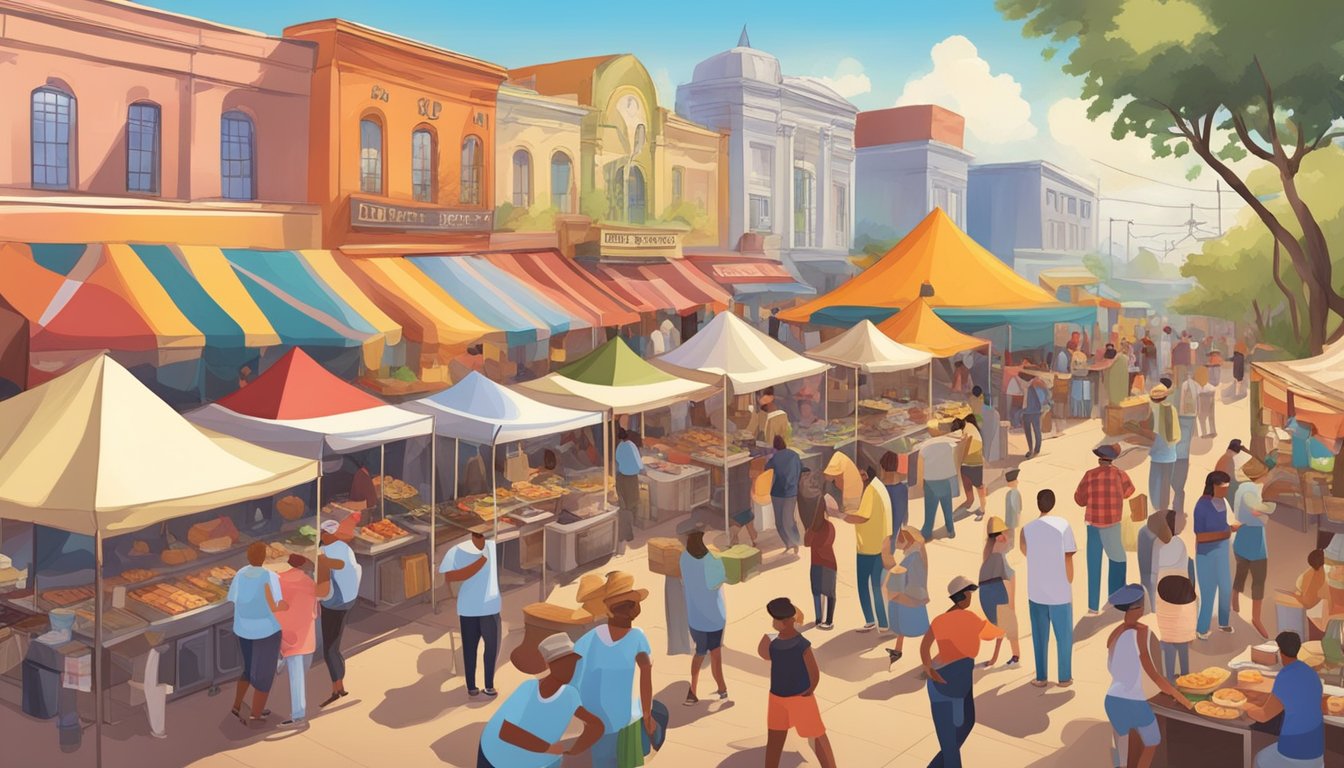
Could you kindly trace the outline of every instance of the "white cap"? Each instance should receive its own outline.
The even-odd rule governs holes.
[[[339,522],[329,518],[322,521],[320,525],[320,528],[323,533],[334,534],[339,530]]]
[[[575,653],[573,641],[565,633],[557,633],[549,636],[541,641],[538,647],[539,652],[543,659],[548,663],[560,658]]]

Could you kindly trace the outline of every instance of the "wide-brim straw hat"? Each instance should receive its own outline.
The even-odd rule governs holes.
[[[614,571],[607,575],[603,598],[603,602],[608,605],[613,605],[625,602],[641,602],[647,598],[649,593],[647,589],[636,589],[635,580],[632,574],[620,571]]]

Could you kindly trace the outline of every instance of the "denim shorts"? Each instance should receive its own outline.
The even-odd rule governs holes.
[[[1161,741],[1161,733],[1151,706],[1147,701],[1126,699],[1108,695],[1104,700],[1104,707],[1109,721],[1114,731],[1124,737],[1131,731],[1137,731],[1145,747],[1156,747]]]
[[[695,645],[695,655],[700,656],[705,655],[711,651],[717,650],[722,647],[722,641],[724,630],[710,631],[701,631],[691,628],[690,632]]]

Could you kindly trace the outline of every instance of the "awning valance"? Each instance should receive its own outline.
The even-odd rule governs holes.
[[[500,252],[484,254],[489,261],[537,290],[578,317],[585,318],[592,327],[617,327],[639,322],[640,312],[620,300],[590,272],[556,251],[542,251]]]
[[[720,311],[728,306],[732,298],[723,288],[715,284],[697,268],[681,260],[647,264],[634,264],[595,262],[584,262],[585,266],[614,291],[624,301],[642,313],[656,313],[660,311],[672,311],[686,316],[705,308]]]

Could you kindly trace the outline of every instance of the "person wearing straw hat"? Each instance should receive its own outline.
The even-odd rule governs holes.
[[[1239,613],[1241,594],[1245,591],[1247,576],[1250,576],[1250,594],[1252,602],[1251,624],[1263,637],[1269,638],[1261,619],[1261,612],[1267,575],[1267,560],[1268,556],[1265,521],[1275,510],[1275,503],[1263,501],[1263,482],[1269,471],[1263,462],[1247,462],[1241,470],[1248,480],[1240,484],[1233,501],[1234,514],[1240,526],[1234,535],[1233,550],[1236,567],[1233,581],[1232,610]]]
[[[561,632],[542,639],[537,649],[548,667],[545,677],[524,681],[504,701],[488,721],[483,729],[478,749],[476,768],[559,768],[565,755],[581,754],[591,748],[603,734],[603,724],[597,716],[583,707],[579,692],[571,683],[581,659],[569,637]],[[582,732],[575,742],[568,746],[564,743],[565,730],[575,717],[582,722]]]
[[[999,637],[1003,634],[984,618],[970,611],[972,594],[978,590],[976,584],[962,576],[956,576],[948,585],[947,592],[953,606],[932,621],[922,641],[920,650],[935,732],[941,750],[928,765],[949,768],[962,768],[961,748],[975,725],[973,671],[981,640]],[[933,647],[937,644],[937,656],[933,656]]]
[[[1151,401],[1147,430],[1153,441],[1149,451],[1149,500],[1154,511],[1171,508],[1171,487],[1175,472],[1176,446],[1181,437],[1181,427],[1177,410],[1168,400],[1170,392],[1168,387],[1160,383],[1150,389],[1149,396]]]
[[[1125,500],[1135,493],[1135,488],[1127,473],[1112,463],[1119,457],[1119,448],[1113,444],[1104,444],[1092,450],[1099,464],[1085,473],[1074,493],[1074,502],[1085,509],[1088,580],[1088,606],[1090,615],[1098,615],[1100,606],[1100,588],[1103,553],[1108,564],[1108,591],[1112,592],[1126,583],[1127,555],[1123,547],[1121,522],[1125,511]]]
[[[1145,592],[1140,584],[1129,584],[1113,592],[1107,601],[1124,615],[1124,622],[1112,631],[1107,640],[1107,667],[1112,680],[1104,700],[1104,707],[1113,732],[1112,765],[1150,766],[1156,749],[1161,740],[1161,731],[1142,684],[1145,675],[1161,690],[1187,709],[1193,709],[1193,703],[1177,690],[1173,684],[1160,674],[1149,653],[1149,629],[1139,621],[1144,614]]]
[[[1012,548],[1011,532],[1003,519],[997,516],[991,516],[987,525],[987,538],[982,557],[982,564],[979,572],[978,593],[982,610],[988,620],[1004,633],[1009,642],[1012,655],[1005,665],[1014,667],[1020,660],[1020,653],[1015,596],[1016,574],[1007,562],[1007,554]],[[983,667],[992,667],[997,660],[1004,637],[997,638],[991,658]]]
[[[590,630],[576,643],[575,650],[582,657],[575,678],[583,707],[597,716],[603,724],[605,732],[592,748],[593,765],[605,768],[632,768],[644,765],[643,732],[652,737],[657,729],[653,713],[653,692],[651,646],[645,633],[632,625],[641,613],[641,604],[648,596],[648,590],[636,588],[634,577],[627,572],[613,571],[607,577],[603,601],[610,615],[607,623]],[[635,686],[637,670],[639,685]]]

